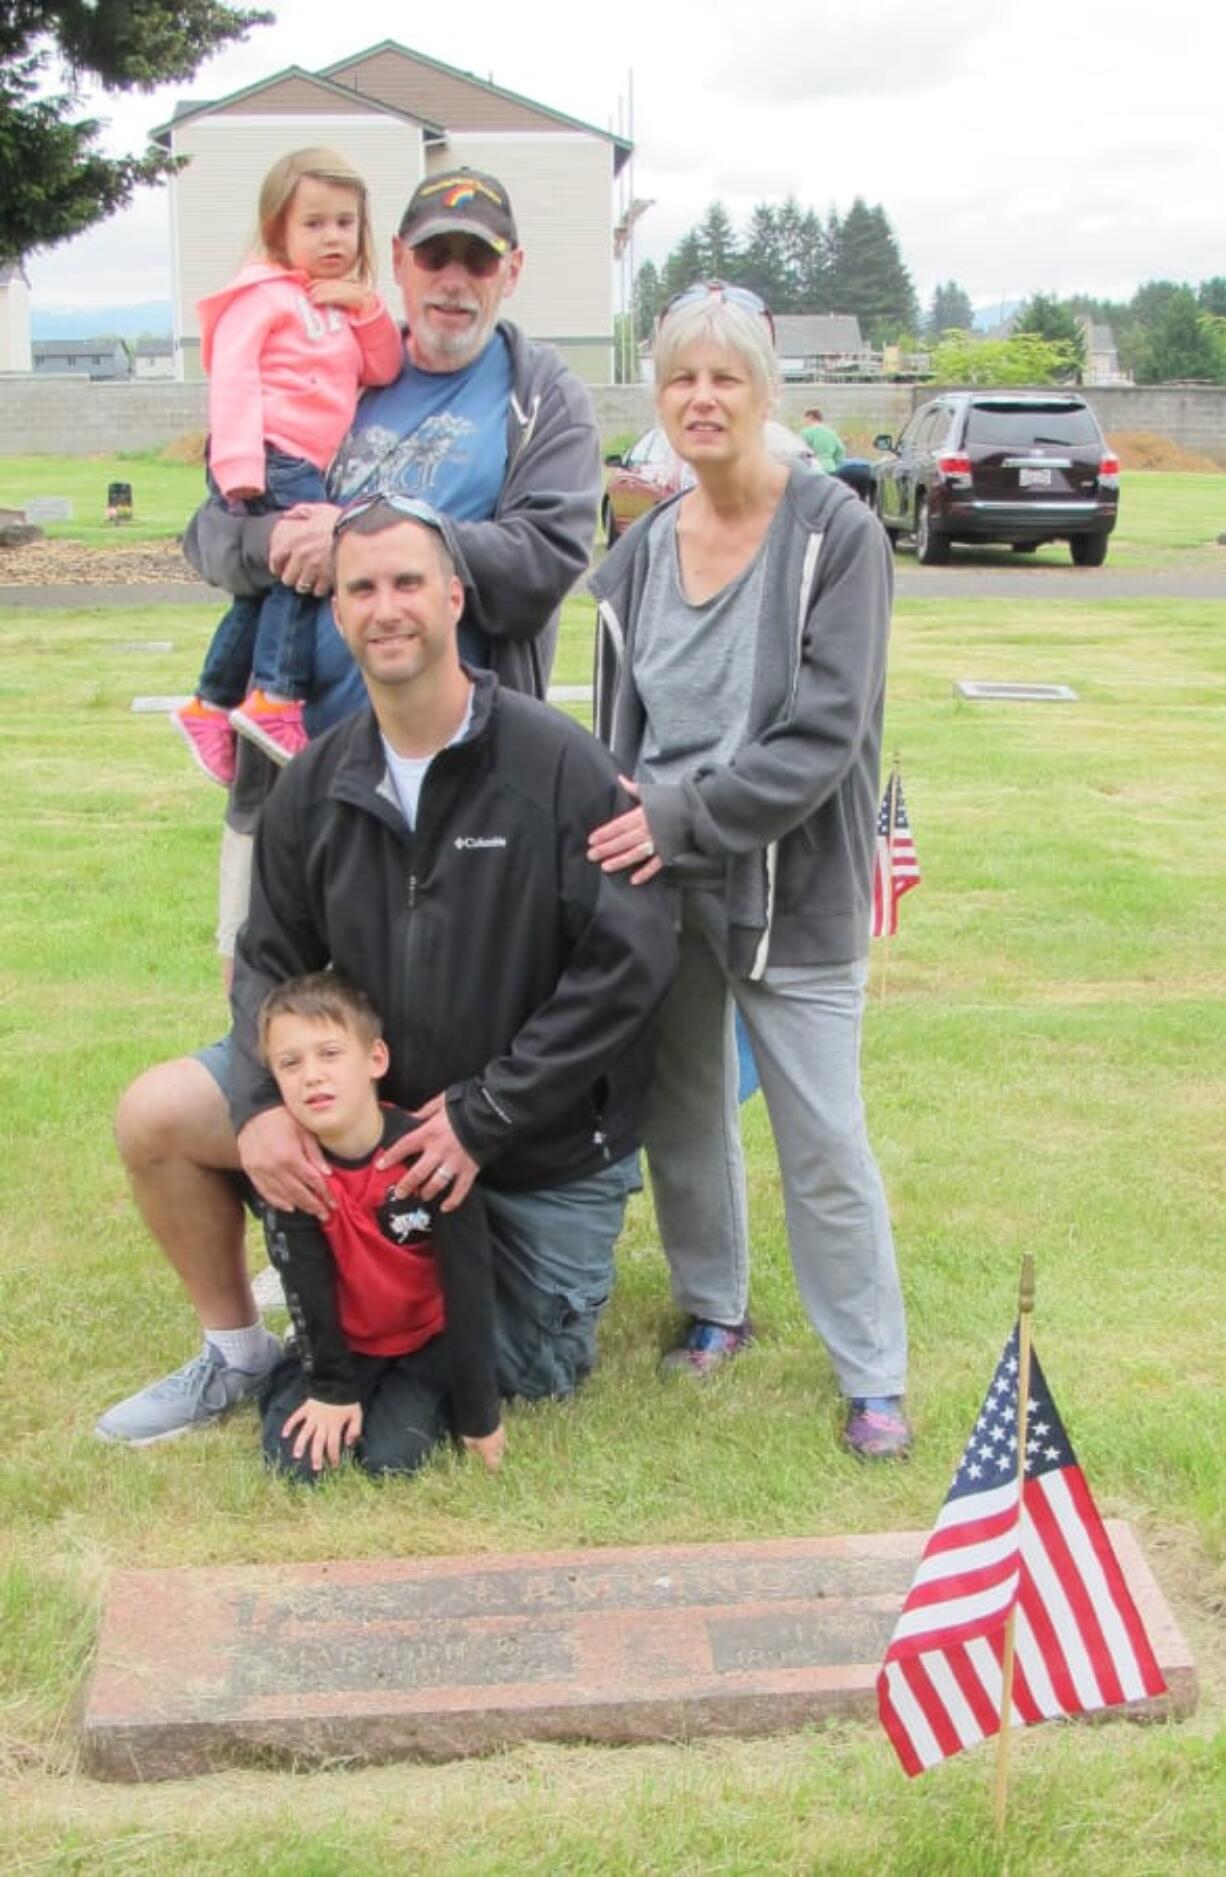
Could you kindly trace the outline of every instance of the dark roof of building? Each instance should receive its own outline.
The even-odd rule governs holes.
[[[776,315],[776,352],[780,357],[805,358],[834,353],[859,354],[868,350],[860,330],[858,319],[853,316],[834,314]]]

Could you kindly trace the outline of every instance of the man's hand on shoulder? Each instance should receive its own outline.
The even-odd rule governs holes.
[[[269,543],[269,566],[272,573],[285,584],[304,594],[309,592],[323,598],[331,589],[330,568],[333,526],[338,510],[334,505],[323,503],[302,503],[285,512],[274,526]]]
[[[438,1204],[443,1212],[454,1211],[465,1199],[478,1174],[479,1166],[460,1144],[448,1116],[444,1096],[440,1093],[415,1111],[421,1124],[388,1147],[379,1157],[377,1164],[382,1169],[410,1159],[411,1164],[395,1189],[398,1198],[418,1193],[422,1198]]]
[[[258,1114],[245,1124],[237,1137],[240,1164],[262,1198],[278,1210],[304,1212],[325,1221],[334,1206],[327,1180],[327,1161],[317,1141],[293,1120],[284,1107],[273,1107]]]

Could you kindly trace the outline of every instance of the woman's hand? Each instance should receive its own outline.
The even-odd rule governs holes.
[[[607,873],[632,869],[630,883],[637,886],[651,880],[662,870],[664,863],[658,855],[644,808],[638,806],[597,828],[589,836],[587,858]],[[619,781],[624,790],[637,801],[641,791],[636,783],[622,775]]]
[[[361,317],[373,312],[377,304],[377,299],[373,292],[359,281],[351,279],[320,279],[312,279],[307,289],[310,300],[317,306],[334,306],[353,311]]]

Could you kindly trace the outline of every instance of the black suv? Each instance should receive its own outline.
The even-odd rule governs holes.
[[[1026,553],[1051,540],[1067,540],[1076,566],[1102,566],[1117,516],[1119,461],[1107,447],[1094,413],[1080,396],[1067,393],[950,392],[919,407],[895,442],[888,434],[875,438],[875,447],[892,453],[874,466],[874,507],[893,542],[903,532],[914,533],[918,560],[926,565],[948,561],[951,542],[1004,543]]]

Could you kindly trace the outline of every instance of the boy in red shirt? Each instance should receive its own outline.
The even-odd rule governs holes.
[[[453,1432],[493,1470],[500,1464],[505,1443],[494,1371],[490,1248],[482,1202],[475,1190],[451,1212],[393,1193],[403,1169],[378,1166],[383,1150],[418,1125],[413,1116],[378,1101],[377,1084],[389,1061],[378,1018],[362,991],[330,971],[282,983],[267,996],[260,1014],[260,1045],[288,1113],[323,1149],[333,1204],[326,1224],[303,1212],[266,1211],[270,1256],[281,1276],[296,1337],[260,1393],[264,1453],[274,1467],[312,1482],[347,1453],[371,1473],[414,1471]]]

